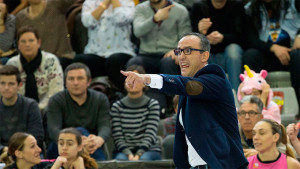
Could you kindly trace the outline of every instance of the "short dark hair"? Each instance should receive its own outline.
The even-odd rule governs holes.
[[[126,71],[132,71],[136,70],[139,74],[146,74],[146,73],[145,69],[141,66],[137,65],[133,65],[129,66],[127,69],[126,67]]]
[[[259,98],[255,96],[250,95],[248,96],[244,96],[240,102],[240,106],[241,105],[247,102],[248,102],[252,104],[256,104],[258,107],[258,112],[261,113],[262,113],[263,107],[263,103]]]
[[[180,39],[181,39],[187,36],[195,36],[199,38],[200,40],[200,42],[199,47],[203,50],[210,52],[210,49],[211,47],[209,42],[205,35],[199,33],[193,32],[189,33],[187,33],[183,35]]]
[[[0,70],[0,76],[6,76],[15,75],[16,77],[16,81],[17,79],[18,85],[21,81],[21,78],[20,73],[17,67],[16,67],[12,65],[5,65],[1,67]]]
[[[38,30],[30,26],[24,26],[20,28],[19,27],[17,34],[17,43],[18,43],[21,36],[25,33],[26,33],[30,32],[34,34],[37,39],[40,39],[39,35]]]
[[[64,72],[64,76],[66,80],[67,76],[67,75],[69,71],[79,69],[84,69],[86,73],[87,78],[90,79],[91,77],[90,69],[87,67],[88,66],[84,64],[79,62],[74,62],[76,63],[73,63],[68,66],[67,67]]]

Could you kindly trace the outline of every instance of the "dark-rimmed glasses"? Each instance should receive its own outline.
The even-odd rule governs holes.
[[[185,55],[190,55],[192,51],[200,51],[200,53],[206,52],[204,51],[206,50],[191,48],[185,48],[183,49],[177,48],[174,49],[174,53],[176,56],[180,56],[182,51]]]
[[[253,110],[248,111],[248,112],[241,110],[243,111],[239,111],[237,112],[238,116],[245,117],[245,116],[247,113],[249,117],[254,117],[255,115],[262,114]]]

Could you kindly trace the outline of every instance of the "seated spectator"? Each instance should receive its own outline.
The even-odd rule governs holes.
[[[16,50],[12,48],[15,36],[15,32],[16,30],[15,26],[16,26],[15,16],[8,14],[7,7],[8,6],[4,3],[0,3],[0,55],[2,64],[5,64],[7,60],[7,58],[5,59],[2,58],[10,56],[16,52]]]
[[[256,151],[258,151],[258,154],[247,158],[249,162],[248,169],[266,168],[270,168],[291,169],[300,169],[300,165],[295,156],[293,152],[287,144],[288,138],[286,134],[284,126],[279,124],[272,120],[266,119],[260,120],[262,121],[257,122],[253,129],[253,143]],[[286,145],[286,152],[284,153],[278,151],[277,146],[281,143]]]
[[[139,52],[138,56],[133,58],[128,61],[127,66],[128,67],[132,65],[142,65],[147,73],[155,73],[176,74],[180,74],[177,57],[172,50],[177,47],[177,43],[182,35],[191,31],[191,28],[189,16],[187,9],[184,6],[173,1],[165,0],[153,1],[155,0],[150,0],[140,3],[136,7],[135,15],[133,23],[133,28],[135,36],[140,40]]]
[[[252,130],[254,126],[257,122],[263,118],[262,112],[263,106],[263,104],[260,99],[255,96],[246,96],[240,101],[240,105],[241,104],[237,113],[238,117],[239,125],[239,131],[244,152],[245,156],[248,157],[258,153],[257,152],[254,148],[252,137]]]
[[[55,55],[59,58],[64,69],[71,61],[70,59],[74,59],[75,54],[72,49],[71,45],[70,38],[67,27],[66,14],[69,8],[76,0],[28,0],[29,6],[21,11],[16,15],[16,26],[17,30],[24,26],[31,26],[38,30],[41,39],[43,43],[41,45],[41,49],[47,52],[53,53]]]
[[[177,114],[178,105],[179,97],[180,96],[176,95],[173,98],[173,108],[175,113],[172,116],[165,119],[164,119],[163,123],[164,131],[164,137],[166,137],[166,136],[171,134],[175,134],[175,129]]]
[[[80,132],[74,128],[67,128],[62,130],[61,129],[58,139],[58,145],[59,155],[54,163],[51,165],[45,168],[44,169],[48,168],[50,169],[50,166],[51,166],[51,169],[61,169],[61,167],[65,168],[66,169],[81,169],[85,168],[90,169],[94,169],[98,168],[98,166],[95,160],[89,156],[89,155],[83,148],[84,140],[82,140],[82,137]]]
[[[11,15],[15,15],[20,11],[28,6],[28,0],[1,0],[5,2],[3,3],[6,3],[8,7],[8,13],[13,14]]]
[[[6,65],[0,68],[0,94],[1,96],[0,103],[0,154],[8,151],[8,142],[10,138],[14,133],[19,132],[25,132],[29,133],[35,137],[38,141],[38,145],[42,146],[43,139],[44,137],[44,133],[41,116],[37,102],[34,100],[17,94],[18,90],[21,88],[22,84],[19,72],[17,68],[10,65]]]
[[[64,88],[63,83],[63,72],[60,64],[56,56],[50,53],[44,51],[40,49],[41,43],[37,30],[33,28],[29,27],[24,27],[20,29],[19,28],[17,36],[18,48],[20,55],[15,56],[8,60],[7,64],[10,65],[16,66],[20,71],[23,84],[20,88],[19,93],[28,97],[35,99],[39,103],[39,107],[42,111],[47,105],[50,97]]]
[[[112,106],[110,114],[112,119],[112,133],[116,148],[114,158],[118,160],[161,160],[161,148],[157,137],[157,133],[159,118],[159,105],[157,101],[146,96],[143,91],[145,85],[138,84],[133,88],[128,88],[125,84],[125,89],[128,91],[127,96],[116,102]],[[140,66],[133,65],[129,67],[128,66],[127,70],[144,74],[145,73],[144,69]]]
[[[263,69],[270,71],[275,71],[282,70],[289,71],[291,75],[291,81],[296,93],[297,100],[300,100],[300,49],[300,1],[296,0],[252,0],[245,6],[246,12],[250,18],[245,20],[250,21],[247,24],[247,30],[245,31],[247,36],[246,41],[247,46],[249,49],[243,54],[243,62],[251,67],[254,71],[258,72]]]
[[[124,70],[127,62],[131,57],[136,55],[134,51],[133,45],[130,39],[131,35],[131,24],[133,20],[135,8],[134,2],[131,0],[85,0],[83,4],[81,19],[83,24],[88,30],[88,43],[85,48],[84,54],[76,55],[74,62],[81,62],[86,64],[90,68],[92,77],[103,76],[107,75],[111,81],[119,90],[124,91],[123,82],[124,84],[124,78],[119,71]]]
[[[139,65],[143,67],[147,73],[160,73],[176,75],[174,74],[180,74],[177,57],[174,53],[173,49],[177,47],[177,43],[182,35],[191,31],[191,28],[189,14],[186,8],[182,5],[170,0],[148,0],[137,5],[136,8],[133,24],[134,35],[140,40],[138,56],[129,60],[126,67],[133,65]],[[174,95],[168,96],[165,94],[160,93],[153,89],[150,89],[147,94],[159,101],[160,107],[162,108],[162,112],[173,106],[168,104]],[[164,118],[163,112],[160,117]]]
[[[6,165],[4,168],[5,169],[42,169],[46,166],[49,165],[49,162],[41,162],[40,156],[41,150],[41,149],[37,144],[35,137],[27,133],[17,132],[9,139],[8,150],[8,151],[4,157],[8,163]]]
[[[66,68],[65,75],[66,89],[56,94],[50,98],[46,113],[47,113],[47,121],[49,136],[52,143],[49,145],[47,157],[52,159],[58,156],[57,144],[57,139],[61,130],[68,127],[78,127],[81,133],[85,136],[83,142],[84,148],[95,160],[105,160],[105,157],[101,147],[109,137],[111,133],[109,111],[109,103],[108,99],[104,94],[87,88],[91,81],[91,75],[87,66],[81,63],[73,63]]]
[[[246,95],[252,95],[256,96],[261,99],[263,103],[263,107],[264,107],[262,112],[264,120],[265,119],[270,119],[274,120],[278,123],[280,124],[281,122],[280,110],[278,105],[273,101],[272,100],[273,96],[273,92],[269,84],[268,85],[265,79],[267,75],[268,74],[266,70],[261,70],[260,73],[254,73],[256,72],[250,70],[248,66],[244,65],[246,70],[243,75],[241,73],[240,78],[242,82],[239,87],[237,94],[238,99],[239,101]]]
[[[198,3],[194,4],[192,9],[191,16],[192,27],[194,32],[199,32],[207,37],[211,45],[211,54],[208,63],[214,63],[219,64],[226,72],[228,74],[229,80],[233,89],[237,90],[240,82],[238,76],[242,71],[242,59],[243,49],[241,48],[243,31],[243,21],[245,14],[244,9],[242,3],[238,1],[222,0],[203,0]]]

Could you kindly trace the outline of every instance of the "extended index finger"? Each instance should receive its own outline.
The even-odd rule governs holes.
[[[120,73],[127,77],[128,76],[130,71],[126,71],[120,70]]]

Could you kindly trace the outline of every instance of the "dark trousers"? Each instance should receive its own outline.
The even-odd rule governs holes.
[[[289,65],[286,66],[282,65],[278,58],[272,53],[271,52],[267,53],[263,53],[256,49],[248,49],[244,54],[243,58],[244,64],[247,64],[250,68],[256,72],[260,72],[263,68],[264,69],[268,71],[273,71],[282,70],[289,71],[291,75],[291,80],[293,88],[294,87],[298,101],[299,104],[300,102],[300,49],[294,50],[293,49],[290,53],[289,51],[290,56],[290,60]]]
[[[101,57],[97,55],[93,54],[80,54],[76,55],[73,61],[74,62],[80,62],[86,64],[89,68],[90,69],[92,78],[99,76],[108,76],[110,81],[120,90],[123,91],[124,89],[124,82],[125,78],[124,77],[120,72],[120,70],[125,70],[125,66],[127,62],[131,57],[130,55],[122,53],[117,53],[112,55],[107,58]]]

